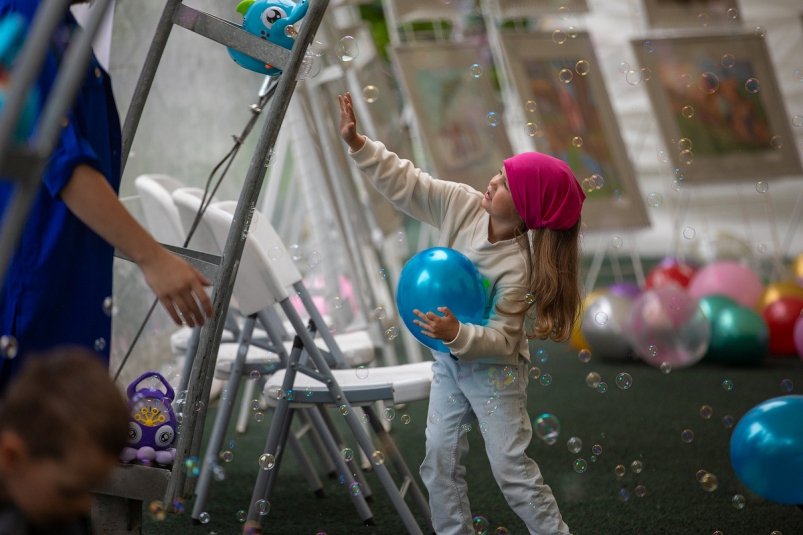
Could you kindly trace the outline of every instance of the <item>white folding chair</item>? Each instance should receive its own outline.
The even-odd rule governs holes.
[[[171,195],[173,191],[184,186],[180,181],[170,176],[162,174],[146,174],[138,176],[135,180],[135,186],[139,194],[144,213],[146,223],[149,231],[157,241],[168,245],[181,246],[186,235],[178,211],[173,202]]]
[[[255,520],[260,517],[259,504],[270,496],[285,446],[294,412],[299,409],[313,408],[306,411],[317,429],[330,431],[320,433],[326,447],[348,486],[366,484],[354,479],[352,470],[343,460],[335,429],[322,407],[331,404],[338,405],[365,455],[375,458],[373,469],[409,532],[418,534],[422,532],[403,497],[408,491],[430,527],[430,515],[427,501],[372,405],[379,400],[401,403],[428,398],[431,379],[431,363],[420,363],[370,369],[366,381],[345,383],[346,387],[341,387],[340,381],[358,377],[354,369],[347,369],[347,359],[313,302],[293,261],[267,219],[255,211],[245,244],[234,291],[238,292],[238,284],[249,280],[248,291],[253,300],[262,299],[261,303],[253,302],[253,308],[267,301],[278,302],[296,334],[287,367],[270,376],[268,392],[281,384],[280,394],[268,402],[275,405],[275,412],[268,435],[264,455],[273,460],[269,470],[259,469],[248,514],[249,519]],[[386,454],[403,479],[401,487],[397,487],[383,461],[379,462],[377,452],[354,410],[352,403],[361,404],[371,426],[380,439]],[[218,239],[226,236],[233,219],[235,202],[211,204],[205,215]],[[291,292],[299,296],[310,318],[313,329],[318,331],[338,369],[334,371],[290,299]],[[351,497],[363,521],[370,523],[372,519],[363,499],[364,493],[351,493]],[[295,381],[304,375],[313,378],[318,386],[313,385],[301,395]],[[247,305],[240,302],[244,312],[248,311]],[[307,359],[314,363],[314,369],[308,365]]]

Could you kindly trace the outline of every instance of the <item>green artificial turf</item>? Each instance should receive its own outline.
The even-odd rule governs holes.
[[[803,391],[802,362],[796,358],[770,358],[758,367],[745,368],[703,363],[666,374],[639,362],[580,361],[569,345],[537,344],[549,354],[546,363],[535,362],[553,381],[546,387],[539,380],[530,381],[528,403],[531,419],[546,411],[557,416],[562,424],[559,439],[551,446],[534,437],[528,453],[537,461],[546,481],[552,488],[564,517],[575,535],[620,534],[713,534],[717,529],[726,535],[769,534],[776,530],[784,535],[803,534],[803,512],[795,507],[770,503],[751,493],[737,478],[729,462],[729,441],[732,429],[723,426],[723,417],[730,416],[736,421],[749,409],[765,399],[787,394],[780,386],[783,379],[793,380],[793,394]],[[279,483],[264,523],[266,534],[400,534],[406,532],[373,473],[366,475],[374,493],[372,507],[377,526],[364,528],[349,499],[346,488],[322,474],[327,497],[317,498],[311,494],[291,454],[280,467]],[[153,520],[145,510],[145,534],[209,533],[230,534],[239,533],[238,512],[247,508],[270,418],[258,423],[253,419],[245,436],[228,435],[234,460],[223,464],[226,479],[214,482],[207,508],[209,523],[193,526],[189,519],[190,502],[184,514],[170,514],[162,521]],[[471,450],[465,461],[473,514],[486,516],[492,529],[504,525],[513,535],[527,531],[506,504],[491,475],[477,426],[469,432]],[[424,451],[426,401],[396,411],[392,435],[416,476]],[[715,475],[719,485],[711,492],[705,491],[695,476],[700,468]],[[592,371],[598,372],[609,387],[604,395],[586,385],[585,376]],[[625,390],[617,387],[616,377],[620,372],[632,375],[632,386]],[[574,435],[582,440],[582,450],[575,455],[567,449],[567,440]],[[574,471],[575,459],[585,458],[588,468],[583,474]],[[731,503],[736,493],[744,496],[747,504],[740,510]],[[688,428],[695,434],[692,443],[681,441],[681,432]],[[713,408],[713,415],[705,420],[699,413],[703,404]],[[592,445],[600,444],[603,453],[592,463]],[[638,459],[643,465],[642,473],[634,473],[630,464]],[[615,466],[625,465],[626,475],[617,478]],[[723,380],[732,380],[732,391],[722,387]],[[644,486],[644,497],[637,496],[636,485]],[[412,418],[406,426],[400,419],[404,413]],[[207,432],[211,427],[214,410],[209,413]],[[346,434],[352,448],[357,444]]]

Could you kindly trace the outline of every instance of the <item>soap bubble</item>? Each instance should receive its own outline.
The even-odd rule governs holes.
[[[566,68],[564,68],[559,71],[558,76],[559,80],[564,83],[567,84],[571,82],[573,78],[573,74],[572,71]]]
[[[579,148],[583,146],[583,141],[582,137],[578,136],[576,136],[572,138],[572,145],[577,148]]]
[[[709,94],[713,94],[718,90],[719,86],[719,79],[715,73],[711,72],[702,73],[698,82],[698,86],[704,93]]]
[[[203,512],[199,514],[199,516],[198,520],[203,524],[207,524],[210,522],[211,518],[210,514],[207,512]]]
[[[344,62],[352,62],[359,54],[358,46],[356,39],[352,36],[347,35],[340,39],[337,45],[337,56]]]
[[[621,464],[617,465],[614,470],[615,474],[618,478],[621,478],[625,476],[626,470],[625,466]]]
[[[745,83],[745,87],[746,91],[752,94],[757,94],[760,90],[760,83],[758,79],[754,78],[749,78]]]
[[[391,407],[386,407],[383,414],[385,419],[385,420],[390,421],[394,420],[396,415],[395,409]]]
[[[632,460],[630,467],[631,471],[635,474],[640,474],[643,470],[643,465],[642,461],[638,460],[634,460],[633,462]]]
[[[744,508],[746,504],[746,500],[744,496],[740,494],[736,494],[732,497],[731,501],[732,505],[737,509],[740,510]]]
[[[352,460],[354,456],[354,453],[352,449],[347,447],[347,448],[342,449],[341,454],[344,460],[344,461],[348,462]]]
[[[233,454],[234,453],[229,450],[225,450],[221,452],[219,456],[221,460],[227,463],[228,463],[232,462],[233,458]]]
[[[400,332],[398,327],[397,326],[393,326],[385,330],[385,337],[388,341],[392,341],[398,337]]]
[[[620,73],[625,74],[629,71],[631,70],[630,67],[629,63],[625,61],[623,61],[619,63],[618,69]]]
[[[646,494],[646,487],[643,485],[639,484],[634,488],[634,492],[637,497],[639,498],[643,498]]]
[[[603,450],[601,445],[599,444],[594,444],[591,449],[592,453],[596,456],[600,456],[601,455]]]
[[[686,443],[691,443],[694,439],[694,432],[690,429],[686,428],[688,429],[684,429],[681,433],[681,440]]]
[[[356,377],[359,379],[365,379],[368,377],[369,373],[369,368],[364,365],[361,365],[356,368],[355,373]]]
[[[781,390],[785,393],[791,393],[794,387],[793,382],[791,379],[785,378],[780,382],[780,386]]]
[[[582,76],[586,76],[590,70],[590,63],[585,60],[578,60],[575,66],[575,70],[578,74]]]
[[[632,385],[632,377],[629,373],[621,372],[616,377],[616,383],[617,387],[623,390],[629,389]]]
[[[594,319],[594,320],[598,325],[603,326],[607,324],[609,319],[608,315],[604,312],[600,311],[595,314]]]
[[[534,419],[533,424],[537,436],[542,440],[549,445],[555,444],[560,433],[560,423],[558,419],[555,415],[548,413],[543,413]]]
[[[601,381],[601,377],[599,373],[595,372],[589,372],[585,379],[587,386],[592,388],[596,388]]]
[[[734,388],[734,384],[732,380],[728,379],[724,379],[721,383],[722,388],[727,391],[732,391]]]
[[[560,45],[564,43],[566,43],[565,42],[567,38],[566,34],[561,30],[559,29],[555,29],[552,34],[552,38],[553,42]]]
[[[475,78],[480,78],[483,72],[482,68],[479,64],[475,63],[471,65],[470,70],[471,75]]]
[[[731,428],[734,426],[735,420],[733,416],[731,415],[724,415],[721,421],[724,428]]]
[[[101,352],[102,351],[106,348],[106,342],[105,338],[101,337],[97,339],[96,339],[94,343],[94,347],[95,351]]]
[[[587,468],[588,465],[586,460],[582,458],[579,458],[574,460],[573,467],[575,472],[578,473],[582,474],[582,473],[586,472]]]
[[[498,117],[497,113],[493,112],[489,112],[487,115],[487,121],[489,126],[494,127],[498,126]]]
[[[540,368],[536,366],[532,366],[529,371],[529,376],[531,380],[536,380],[540,378],[541,374],[541,370]]]
[[[735,64],[735,57],[731,54],[726,53],[722,56],[721,61],[721,65],[726,68],[732,68]]]
[[[575,454],[580,452],[582,448],[582,441],[579,437],[573,436],[567,442],[567,447],[570,452]]]
[[[485,516],[481,515],[475,515],[472,520],[475,535],[487,535],[488,530],[490,526],[490,522]]]
[[[699,410],[700,417],[707,420],[711,418],[713,414],[713,410],[711,406],[709,405],[702,405]]]
[[[274,468],[275,464],[275,455],[268,453],[263,453],[258,459],[258,463],[261,469],[266,470],[270,470]]]
[[[628,84],[632,86],[636,86],[640,84],[642,80],[642,76],[640,71],[635,70],[631,69],[625,72],[625,79]]]
[[[7,359],[13,359],[17,356],[18,352],[18,343],[15,337],[10,335],[4,335],[0,337],[0,356]]]
[[[699,480],[701,487],[707,492],[714,492],[718,487],[718,480],[717,476],[711,473],[706,472]]]
[[[269,501],[264,499],[260,499],[255,502],[255,508],[257,512],[260,516],[264,516],[268,514],[270,510],[271,505]]]
[[[351,483],[350,487],[350,491],[352,495],[357,496],[361,494],[361,488],[359,482],[354,481],[356,482]]]
[[[363,89],[363,96],[366,102],[371,103],[376,102],[379,98],[380,94],[379,90],[376,86],[372,85],[366,85]]]
[[[683,237],[688,240],[690,240],[694,238],[696,234],[696,232],[694,228],[689,226],[685,226],[683,230]]]
[[[592,354],[590,350],[586,349],[581,349],[578,353],[578,360],[582,363],[587,363],[591,360]]]
[[[781,137],[776,135],[777,136],[772,136],[770,139],[770,145],[773,149],[780,150],[783,146],[783,142]]]
[[[678,150],[681,151],[692,150],[693,146],[692,141],[688,138],[681,138],[678,142]],[[677,172],[682,172],[678,169]]]
[[[148,510],[153,520],[160,522],[165,520],[166,516],[166,510],[162,501],[158,500],[155,500],[150,502]]]
[[[103,300],[102,307],[104,313],[108,316],[116,316],[118,312],[118,307],[114,303],[113,296],[108,296]]]
[[[693,106],[689,105],[685,105],[681,110],[681,115],[687,119],[691,119],[694,115],[694,110]]]
[[[527,100],[525,104],[525,110],[529,113],[534,113],[536,110],[536,102],[533,100]]]
[[[410,415],[408,414],[403,414],[401,417],[401,422],[406,425],[410,424],[412,419]]]
[[[543,373],[540,378],[539,381],[542,386],[549,386],[551,385],[553,380],[552,375],[548,373]]]
[[[608,386],[606,382],[602,381],[596,386],[597,393],[604,394],[607,392]]]
[[[377,450],[372,453],[371,460],[372,458],[372,463],[377,466],[382,465],[384,464],[385,460],[384,455],[381,451]]]

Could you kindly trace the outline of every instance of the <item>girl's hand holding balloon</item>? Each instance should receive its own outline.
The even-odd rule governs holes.
[[[413,312],[419,319],[412,322],[422,328],[421,333],[428,337],[442,340],[446,342],[450,342],[456,338],[459,331],[459,323],[448,307],[438,307],[438,311],[444,315],[440,316],[431,311],[424,313],[414,308]]]

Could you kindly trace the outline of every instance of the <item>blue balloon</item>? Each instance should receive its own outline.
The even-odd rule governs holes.
[[[437,309],[444,306],[449,308],[461,323],[485,324],[483,319],[487,298],[485,281],[470,259],[456,250],[443,247],[436,247],[422,251],[415,255],[406,263],[401,272],[396,295],[398,311],[405,325],[415,338],[425,345],[435,350],[448,353],[449,349],[439,340],[421,334],[422,328],[412,322],[417,318],[413,313],[413,309],[440,314]]]
[[[731,463],[738,477],[751,491],[768,500],[785,504],[803,504],[803,395],[791,395],[770,399],[759,404],[746,413],[735,427],[730,442],[730,453]]]

